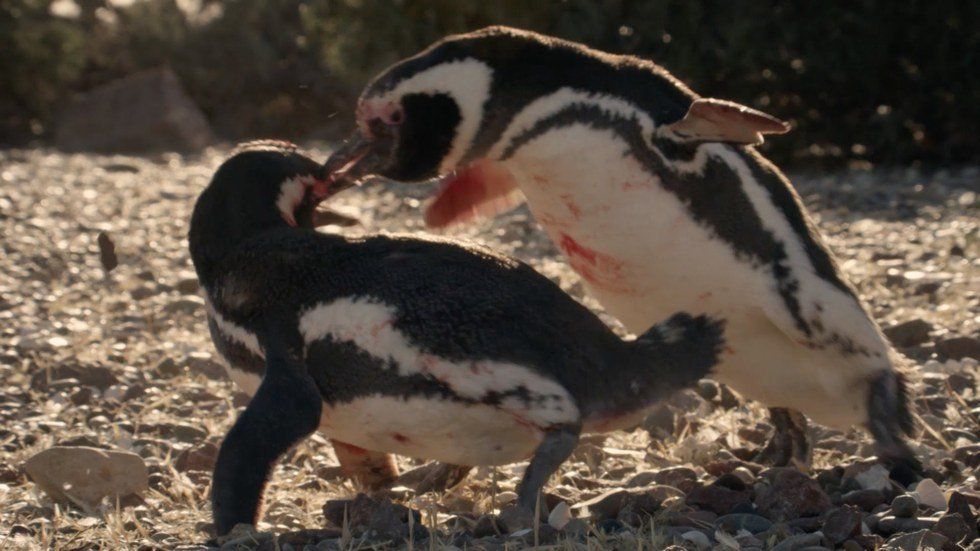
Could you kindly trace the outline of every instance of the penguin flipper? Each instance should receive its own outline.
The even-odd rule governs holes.
[[[313,380],[302,363],[290,357],[283,346],[270,346],[266,345],[266,373],[252,400],[236,421],[222,443],[214,469],[211,497],[216,531],[219,536],[226,534],[238,523],[255,524],[264,486],[276,460],[298,441],[315,431],[319,425],[322,407],[322,399]]]
[[[445,179],[433,202],[425,210],[425,221],[428,227],[438,228],[494,216],[508,211],[523,203],[525,199],[514,176],[503,164],[482,160],[471,164]]]

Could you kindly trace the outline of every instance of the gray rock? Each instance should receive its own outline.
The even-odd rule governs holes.
[[[910,518],[915,517],[918,511],[918,502],[913,496],[906,494],[895,497],[891,504],[891,511],[894,516],[900,518]]]
[[[980,360],[980,338],[964,336],[947,338],[936,342],[936,352],[942,357],[958,360],[965,358],[971,358]]]
[[[941,534],[954,543],[958,543],[967,539],[967,537],[972,535],[971,528],[960,513],[948,513],[941,516],[933,529],[936,532]]]
[[[834,510],[828,514],[821,530],[830,543],[835,545],[840,544],[855,535],[859,534],[861,530],[862,517],[861,513],[856,507],[850,506],[845,506]]]
[[[862,489],[850,491],[844,494],[841,499],[844,504],[849,505],[853,505],[865,511],[870,511],[885,502],[885,496],[882,491],[875,489]]]
[[[654,480],[656,483],[675,487],[680,487],[682,482],[687,481],[697,481],[697,473],[691,468],[677,466],[679,467],[670,467],[657,471]]]
[[[832,507],[831,500],[817,482],[805,474],[794,468],[778,468],[767,471],[763,474],[771,483],[756,485],[755,504],[764,515],[775,520],[789,520],[822,514]]]
[[[67,151],[129,152],[144,151],[199,151],[214,140],[206,118],[183,90],[176,76],[170,69],[163,68],[140,72],[96,88],[76,99],[56,120],[55,141],[58,147]]]
[[[85,447],[68,447],[56,446],[37,453],[25,462],[24,469],[31,480],[54,500],[62,503],[94,508],[106,497],[123,497],[142,494],[148,487],[148,471],[143,459],[134,453]]]
[[[704,508],[720,515],[730,514],[737,505],[750,503],[752,493],[748,490],[736,491],[719,485],[707,485],[692,489],[687,495],[686,502],[689,506]]]
[[[938,519],[929,517],[909,518],[899,518],[892,516],[885,516],[880,519],[875,527],[876,531],[884,535],[890,535],[902,532],[909,532],[926,529],[930,529],[934,527]]]
[[[932,324],[922,319],[912,319],[883,329],[883,332],[896,347],[903,348],[919,345],[929,341],[929,335],[933,328]]]
[[[797,551],[807,547],[819,545],[823,539],[823,535],[819,533],[813,533],[811,534],[802,534],[788,537],[773,547],[771,551]]]
[[[924,529],[912,533],[896,535],[886,541],[882,551],[940,551],[947,542],[946,536]]]
[[[716,523],[716,527],[727,531],[733,533],[743,529],[755,534],[769,530],[772,526],[772,522],[762,516],[749,513],[736,513],[722,516],[717,519]]]

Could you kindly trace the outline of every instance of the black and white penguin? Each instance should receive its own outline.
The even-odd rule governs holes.
[[[194,208],[189,236],[191,256],[206,294],[214,344],[243,380],[254,377],[253,398],[222,443],[214,473],[212,498],[217,534],[225,534],[237,523],[254,523],[262,490],[274,461],[291,446],[317,428],[332,439],[363,449],[437,460],[456,465],[498,465],[532,458],[519,489],[519,505],[531,508],[542,485],[571,452],[581,431],[597,431],[621,418],[633,416],[672,391],[691,385],[711,370],[723,346],[721,322],[679,313],[631,341],[621,340],[593,314],[527,265],[479,247],[445,240],[382,234],[355,238],[317,233],[312,225],[314,206],[343,187],[322,174],[322,167],[294,150],[266,146],[243,149],[221,165]]]
[[[349,179],[372,173],[407,182],[443,176],[443,185],[424,215],[429,225],[439,227],[503,211],[526,199],[529,208],[598,301],[632,331],[640,331],[674,310],[718,315],[728,320],[727,346],[716,376],[743,394],[770,406],[777,430],[762,456],[775,464],[809,464],[811,453],[801,412],[824,424],[840,428],[864,424],[876,440],[878,455],[908,479],[919,466],[903,436],[913,429],[902,377],[894,368],[899,360],[836,263],[793,188],[781,172],[754,149],[766,133],[785,133],[788,125],[764,113],[731,102],[699,97],[657,64],[630,56],[612,55],[552,37],[504,27],[493,27],[444,39],[382,72],[364,89],[357,106],[358,132],[332,162],[346,166]]]

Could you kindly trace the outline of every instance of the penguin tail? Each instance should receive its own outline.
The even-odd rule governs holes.
[[[654,325],[631,343],[636,369],[645,373],[656,392],[656,396],[647,396],[647,400],[658,398],[680,389],[692,386],[699,380],[709,375],[718,361],[724,347],[724,321],[703,315],[695,316],[685,313],[677,313],[666,320]]]

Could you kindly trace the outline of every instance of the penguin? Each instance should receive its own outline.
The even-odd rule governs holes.
[[[603,308],[636,333],[673,311],[713,314],[727,319],[726,347],[715,376],[745,396],[769,405],[776,431],[757,459],[771,464],[809,467],[812,457],[805,416],[836,429],[864,425],[875,439],[877,455],[901,479],[912,479],[921,468],[905,438],[914,429],[899,358],[842,272],[787,177],[755,149],[765,135],[785,133],[789,125],[765,113],[728,101],[698,96],[665,69],[647,60],[597,51],[577,43],[522,30],[498,26],[446,38],[383,71],[366,86],[357,103],[357,131],[332,161],[353,181],[374,174],[402,182],[441,178],[441,187],[424,213],[428,226],[439,228],[497,214],[524,202]]]
[[[194,206],[189,233],[190,255],[205,293],[213,343],[253,397],[221,443],[212,484],[213,515],[219,537],[239,523],[255,523],[263,487],[274,462],[290,447],[316,430],[349,448],[438,460],[451,465],[500,465],[531,458],[518,491],[520,507],[532,510],[542,485],[571,453],[582,431],[599,432],[645,410],[654,402],[708,374],[722,352],[722,320],[678,313],[631,340],[622,340],[596,316],[526,264],[475,245],[443,239],[391,234],[350,237],[315,232],[312,217],[317,204],[350,184],[324,173],[324,167],[293,148],[265,145],[241,148],[220,166]]]

